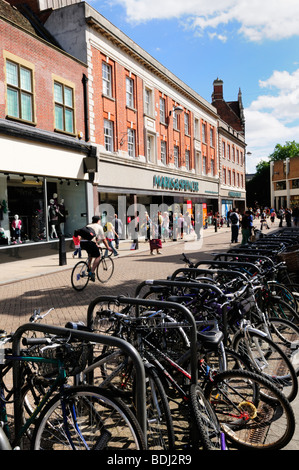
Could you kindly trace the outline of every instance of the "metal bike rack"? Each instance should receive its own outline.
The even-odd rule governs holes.
[[[261,273],[261,269],[253,263],[247,262],[237,262],[231,261],[201,260],[202,261],[198,261],[195,265],[195,268],[197,268],[201,265],[206,265],[224,267],[229,267],[227,268],[233,267],[240,268],[240,266],[251,268],[260,273]]]
[[[273,261],[270,257],[264,255],[244,254],[240,253],[240,254],[233,253],[229,253],[225,252],[226,253],[219,253],[215,255],[214,260],[217,261],[228,261],[227,258],[231,258],[246,259],[250,261],[250,259],[255,260],[259,259],[263,261],[263,260],[269,263],[274,267],[275,265]],[[222,256],[224,259],[221,260]]]
[[[194,278],[199,275],[204,274],[218,274],[218,273],[231,275],[232,276],[243,278],[243,279],[246,283],[248,280],[245,274],[238,271],[221,269],[219,270],[215,269],[193,268],[180,268],[173,272],[170,280],[180,280],[175,277],[180,273],[191,274]],[[215,290],[219,289],[220,292],[222,290],[218,288],[217,289],[217,285]],[[208,282],[210,279],[208,278],[207,278]],[[211,281],[213,281],[213,279],[211,279]]]
[[[14,356],[20,356],[20,341],[23,333],[27,331],[38,331],[44,334],[48,334],[60,336],[68,336],[93,343],[99,343],[119,348],[126,354],[131,357],[135,367],[136,373],[137,390],[136,397],[137,418],[146,439],[146,432],[147,428],[146,421],[146,410],[145,405],[146,401],[145,382],[145,372],[143,362],[139,354],[133,346],[120,338],[77,330],[40,324],[27,323],[18,328],[13,337],[12,350]],[[15,436],[19,435],[22,424],[21,384],[20,361],[15,360],[13,364],[13,384],[15,392],[14,399]]]
[[[138,298],[137,296],[132,298],[123,296],[116,297],[112,296],[105,296],[94,299],[91,303],[89,307],[87,324],[91,325],[90,321],[90,317],[93,309],[96,304],[102,302],[112,302],[125,305],[131,305],[136,307],[136,316],[139,316],[139,306],[143,306],[156,309],[166,309],[164,308],[175,310],[183,314],[188,321],[190,327],[191,371],[191,383],[196,384],[198,380],[197,361],[196,357],[197,355],[197,332],[195,320],[190,311],[184,306],[174,302],[162,301]],[[165,285],[170,285],[171,281],[162,281],[148,280],[140,284],[145,285],[161,285],[162,282]],[[197,288],[198,284],[196,284]]]

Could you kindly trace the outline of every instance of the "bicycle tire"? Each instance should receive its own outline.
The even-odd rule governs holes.
[[[226,371],[213,377],[213,381],[209,382],[204,391],[205,395],[212,405],[220,423],[221,428],[230,442],[237,448],[241,449],[262,450],[279,450],[285,447],[291,440],[295,431],[295,418],[293,410],[288,400],[272,383],[259,374],[241,370],[237,371]]]
[[[296,373],[294,368],[290,361],[280,348],[268,337],[259,332],[249,330],[244,334],[241,330],[236,334],[233,340],[233,349],[250,360],[254,367],[255,372],[259,373],[272,382],[283,391],[289,401],[293,401],[297,395],[298,391],[298,382]]]
[[[147,419],[147,442],[148,450],[173,450],[175,445],[175,439],[170,408],[168,400],[162,383],[155,369],[146,362],[145,367],[146,403]],[[122,399],[130,406],[134,406],[134,401],[136,385],[134,365],[131,360],[119,350],[106,352],[94,361],[94,364],[101,362],[93,372],[93,384],[102,389],[108,389],[113,395]]]
[[[276,300],[272,298],[269,301],[265,306],[265,308],[268,313],[269,317],[273,317],[284,318],[288,320],[292,321],[295,323],[299,323],[299,313],[289,305],[285,302],[282,300]]]
[[[166,451],[175,450],[175,436],[170,407],[164,388],[156,370],[153,367],[145,365],[146,381],[146,399],[147,421],[147,442],[148,450]]]
[[[283,284],[279,283],[275,281],[268,281],[267,283],[267,287],[270,291],[272,295],[277,295],[279,296],[281,300],[285,301],[289,306],[298,312],[298,308],[296,299],[293,294],[292,289],[289,288]]]
[[[96,269],[96,274],[98,279],[101,283],[105,283],[109,281],[111,278],[113,274],[114,270],[114,263],[113,259],[109,256],[105,257],[102,257]]]
[[[198,449],[203,448],[203,450],[222,450],[222,441],[220,424],[213,408],[208,400],[207,400],[201,387],[196,384],[192,384],[190,388],[190,394],[191,416],[195,423],[192,432],[192,446]]]
[[[85,261],[80,261],[73,267],[71,275],[71,282],[74,289],[78,291],[82,291],[87,285],[89,281],[89,277],[88,272],[89,272],[88,265]]]
[[[290,360],[295,369],[297,376],[299,376],[299,327],[290,321],[285,319],[277,318],[267,318],[267,324],[261,323],[257,325],[257,328],[265,332],[269,331],[270,337],[275,344],[277,344]]]
[[[130,450],[145,450],[146,446],[144,436],[136,418],[126,405],[107,391],[101,390],[95,387],[85,386],[66,388],[63,398],[59,393],[46,405],[37,422],[33,433],[31,446],[32,450],[107,450],[111,451]],[[66,415],[62,411],[62,401],[66,409]],[[67,423],[67,430],[65,432],[64,419]],[[75,426],[74,411],[77,413]]]

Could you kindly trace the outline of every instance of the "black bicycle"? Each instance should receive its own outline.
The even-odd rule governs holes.
[[[86,260],[81,260],[73,267],[71,275],[71,282],[74,289],[78,291],[82,291],[87,285],[92,278],[91,267],[91,263],[92,259],[89,255]],[[111,256],[112,252],[107,255],[103,254],[103,251],[100,247],[101,254],[101,258],[99,263],[96,269],[94,274],[100,283],[104,283],[108,282],[111,278],[113,274],[114,270],[114,262]]]

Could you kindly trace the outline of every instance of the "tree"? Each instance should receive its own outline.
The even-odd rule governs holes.
[[[270,162],[262,161],[256,166],[256,173],[254,177],[250,181],[246,183],[247,201],[247,206],[250,207],[261,206],[259,207],[269,206],[270,202]]]
[[[288,140],[285,145],[277,144],[275,147],[274,151],[269,157],[270,161],[275,161],[284,160],[287,158],[291,158],[297,156],[299,156],[299,144],[294,141],[290,142]]]
[[[256,205],[261,206],[270,206],[270,162],[272,162],[294,157],[299,155],[299,143],[292,141],[288,141],[284,145],[276,144],[273,153],[269,155],[269,160],[258,163],[256,167],[256,173],[250,181],[246,183],[247,200],[247,204],[250,208]]]

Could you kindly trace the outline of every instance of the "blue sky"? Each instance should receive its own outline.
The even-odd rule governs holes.
[[[257,163],[261,160],[267,160],[277,143],[284,145],[286,141],[299,140],[299,0],[217,0],[91,0],[87,2],[205,99],[210,102],[214,79],[219,78],[224,81],[224,98],[228,101],[236,100],[241,87],[246,121],[246,136],[247,150],[252,153],[247,159],[247,172],[254,173]]]

